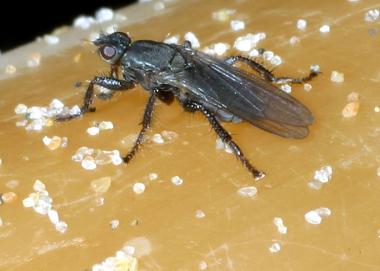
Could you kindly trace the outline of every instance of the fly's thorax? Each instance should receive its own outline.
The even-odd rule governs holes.
[[[147,71],[162,71],[167,70],[174,71],[183,70],[186,66],[186,62],[184,58],[178,51],[175,47],[164,43],[151,41],[142,41],[135,41],[128,49],[122,59],[122,64],[129,68],[133,69],[137,69]]]

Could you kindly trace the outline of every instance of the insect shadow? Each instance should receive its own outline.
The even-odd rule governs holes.
[[[317,76],[319,72],[315,70],[311,70],[308,76],[301,78],[277,77],[262,65],[244,56],[233,56],[223,60],[192,49],[191,43],[187,41],[182,45],[169,44],[148,40],[138,40],[133,42],[127,34],[122,32],[117,32],[107,35],[102,35],[94,42],[102,59],[111,66],[110,76],[95,76],[90,82],[86,91],[80,113],[75,115],[59,116],[56,121],[65,121],[77,118],[88,112],[94,112],[95,108],[91,106],[94,100],[94,84],[107,88],[111,92],[101,94],[99,98],[104,99],[111,98],[114,91],[123,91],[131,89],[139,84],[150,93],[143,116],[142,127],[132,148],[123,159],[126,164],[134,157],[143,141],[145,133],[151,124],[154,106],[157,99],[169,105],[176,99],[187,112],[201,112],[207,119],[216,133],[221,139],[228,146],[256,180],[263,178],[265,173],[256,169],[249,161],[227,131],[221,126],[220,121],[235,121],[242,120],[247,121],[257,127],[282,137],[300,139],[308,136],[308,126],[313,123],[312,113],[300,102],[288,94],[279,89],[275,84],[290,83],[301,83],[306,82]],[[256,71],[258,75],[248,73],[234,66],[235,62],[243,62]],[[123,79],[118,79],[118,71],[120,67]]]

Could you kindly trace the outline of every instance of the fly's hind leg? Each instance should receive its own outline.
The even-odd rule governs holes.
[[[231,65],[239,61],[245,63],[257,72],[266,80],[272,83],[279,84],[284,84],[288,83],[293,84],[301,84],[310,81],[320,73],[318,70],[312,69],[310,71],[309,75],[304,77],[299,78],[285,77],[276,77],[272,72],[267,69],[262,65],[258,63],[253,60],[243,56],[234,56],[227,58],[224,62]]]
[[[199,111],[205,116],[211,125],[213,129],[223,142],[229,146],[235,155],[248,170],[253,176],[255,180],[259,180],[265,177],[265,173],[256,169],[249,161],[239,147],[233,140],[231,136],[221,125],[213,113],[206,108],[201,104],[190,100],[182,99],[178,99],[186,111],[193,112]]]

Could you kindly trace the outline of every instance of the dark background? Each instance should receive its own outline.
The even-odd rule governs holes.
[[[79,0],[75,1],[55,0],[51,1],[47,0],[33,0],[24,2],[8,0],[3,2],[0,7],[1,11],[0,20],[0,51],[3,52],[14,48],[26,43],[35,40],[36,36],[41,36],[50,32],[56,28],[63,25],[72,25],[73,20],[80,15],[85,15],[94,16],[95,11],[101,7],[107,7],[116,9],[138,1],[134,0],[102,0]]]

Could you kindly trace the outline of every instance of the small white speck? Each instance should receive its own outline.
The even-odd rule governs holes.
[[[128,245],[127,245],[123,247],[122,250],[124,252],[128,255],[134,256],[132,255],[134,255],[136,250],[135,247]]]
[[[161,11],[165,9],[165,4],[163,2],[159,1],[160,2],[156,2],[154,5],[154,10],[159,11]]]
[[[281,90],[287,93],[291,93],[292,89],[292,87],[288,84],[283,84],[285,85],[281,85],[280,88]]]
[[[380,229],[378,229],[377,232],[377,237],[380,238]]]
[[[110,25],[106,27],[105,31],[107,34],[111,34],[117,31],[118,31],[119,27],[119,25],[117,24],[113,24],[111,25]]]
[[[380,107],[379,106],[375,106],[374,109],[375,112],[378,113],[380,112]]]
[[[320,27],[319,31],[322,33],[326,33],[330,32],[330,26],[328,25],[324,25]]]
[[[35,200],[33,198],[29,197],[28,197],[24,199],[23,202],[22,201],[24,207],[27,208],[33,207],[35,204]]]
[[[271,61],[274,56],[274,53],[271,51],[264,51],[262,55],[264,59],[264,60],[269,61]]]
[[[282,64],[282,60],[280,56],[276,55],[274,56],[273,57],[270,62],[271,62],[272,65],[278,66]]]
[[[279,217],[275,217],[273,220],[274,225],[276,226],[279,233],[282,234],[286,234],[287,232],[287,228],[284,224],[283,219]]]
[[[312,211],[307,212],[304,217],[305,217],[305,219],[308,223],[313,224],[320,224],[322,222],[322,218],[316,211],[312,210]]]
[[[199,270],[207,270],[208,268],[208,266],[207,262],[203,261],[202,261],[200,262],[199,262],[198,266]]]
[[[50,209],[47,214],[48,214],[48,216],[51,222],[55,225],[59,222],[59,216],[57,211],[53,209]]]
[[[158,174],[156,173],[150,173],[148,177],[150,181],[151,180],[152,181],[157,180],[158,176]]]
[[[312,85],[308,83],[305,83],[303,87],[305,91],[309,92],[310,90],[311,92],[312,86]]]
[[[37,192],[41,192],[46,190],[46,187],[44,183],[39,180],[36,180],[33,186],[33,190]]]
[[[379,176],[380,178],[380,167],[378,167],[377,170],[377,176]]]
[[[322,188],[323,184],[324,183],[320,183],[322,182],[315,180],[313,180],[308,183],[309,188],[316,190],[320,190]]]
[[[266,38],[266,34],[264,33],[259,33],[255,34],[248,34],[244,36],[239,37],[235,40],[234,47],[235,48],[240,51],[244,52],[248,52],[258,45],[256,44],[260,41]]]
[[[234,31],[239,31],[245,29],[245,23],[243,21],[239,20],[232,20],[230,23],[231,29]]]
[[[40,53],[36,52],[34,53],[32,53],[28,58],[27,62],[27,66],[32,68],[35,67],[39,66],[41,61],[42,56],[41,55]]]
[[[158,134],[154,134],[152,137],[152,141],[157,144],[163,144],[165,142],[162,136],[163,135],[156,133]]]
[[[43,38],[46,43],[50,45],[54,45],[59,43],[60,41],[59,37],[54,35],[45,35]]]
[[[93,17],[87,16],[79,16],[74,20],[73,25],[75,28],[79,28],[83,30],[89,29],[91,26],[91,25],[95,23],[95,21]]]
[[[340,83],[344,82],[344,73],[336,71],[332,71],[330,78],[331,81],[333,82]]]
[[[304,31],[306,29],[307,25],[307,21],[303,19],[299,19],[298,21],[297,19],[297,29],[302,30],[300,31]]]
[[[95,160],[91,157],[86,157],[81,161],[81,165],[84,169],[88,170],[92,170],[96,169],[97,165],[95,162]]]
[[[220,56],[225,54],[227,50],[229,50],[231,46],[229,44],[225,43],[217,43],[212,45],[211,45],[203,49],[203,52],[210,55],[216,55]]]
[[[219,10],[212,13],[212,18],[217,21],[223,22],[229,20],[230,16],[234,14],[237,11],[233,9],[229,9],[225,8],[220,10]]]
[[[260,54],[260,52],[256,49],[254,49],[249,52],[249,56],[253,58],[259,56]]]
[[[120,221],[116,219],[110,221],[110,226],[112,230],[113,230],[117,229],[120,223]]]
[[[133,186],[133,191],[137,194],[142,194],[145,190],[145,184],[141,183],[135,183]]]
[[[95,18],[98,23],[101,23],[112,20],[114,16],[114,13],[112,9],[106,8],[100,8],[95,14]]]
[[[61,221],[59,221],[59,222],[55,224],[56,228],[56,230],[60,232],[61,233],[65,233],[67,230],[68,226],[65,222]]]
[[[320,66],[317,64],[313,64],[310,66],[310,70],[314,72],[319,73],[320,71]]]
[[[6,66],[5,69],[5,73],[9,75],[12,74],[14,74],[17,70],[15,66],[11,64],[10,64]]]
[[[251,198],[255,196],[256,196],[257,192],[257,188],[253,186],[249,186],[247,187],[243,187],[238,190],[238,194],[244,197],[248,197]]]
[[[320,215],[322,217],[326,217],[331,215],[332,213],[332,212],[329,208],[325,207],[321,207],[314,210],[318,215]]]
[[[292,45],[294,45],[300,42],[300,38],[297,37],[297,36],[293,36],[289,39],[289,43]]]
[[[63,109],[64,107],[64,103],[57,99],[54,99],[50,102],[49,107],[49,108],[54,109]]]
[[[278,253],[281,249],[281,245],[277,242],[273,243],[269,248],[269,251],[272,253]]]
[[[100,122],[98,126],[99,130],[109,130],[114,128],[113,123],[110,121],[104,121]]]
[[[178,186],[183,184],[184,181],[178,176],[174,176],[171,178],[171,182],[175,185]]]
[[[99,127],[91,127],[87,129],[87,133],[92,136],[97,135],[98,135],[100,130]]]
[[[199,209],[200,210],[196,210],[195,215],[196,218],[201,219],[205,217],[206,215],[203,211]]]
[[[194,48],[198,48],[200,47],[200,43],[198,39],[194,33],[192,32],[188,32],[184,35],[184,39],[190,42],[193,49]]]
[[[28,107],[24,104],[18,104],[15,108],[14,110],[16,114],[21,115],[23,115],[27,113],[27,111]]]
[[[379,19],[380,15],[380,11],[377,9],[373,9],[368,11],[367,11],[364,18],[366,22],[373,22]]]
[[[333,171],[331,166],[326,166],[322,167],[318,170],[315,171],[314,176],[314,180],[318,181],[322,183],[326,183],[330,181],[328,180],[331,180]]]

